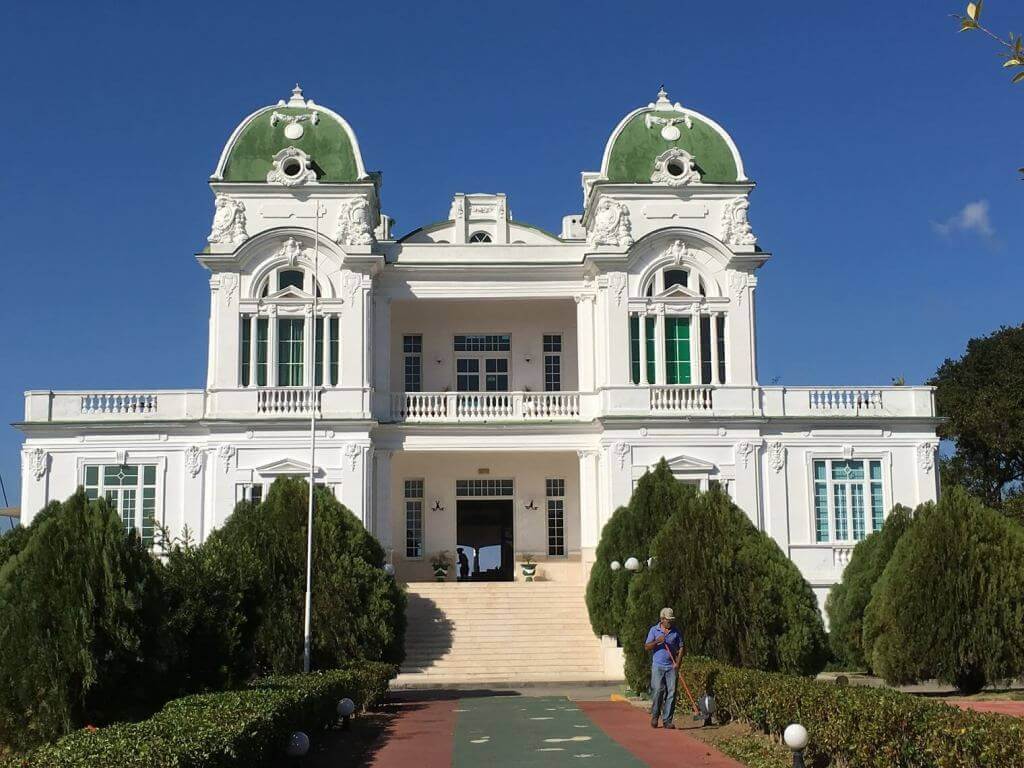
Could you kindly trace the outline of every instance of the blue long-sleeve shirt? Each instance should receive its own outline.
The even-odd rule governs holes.
[[[665,646],[667,644],[671,650],[674,657],[678,657],[683,640],[681,632],[674,626],[666,632],[659,623],[650,628],[645,644],[653,643],[658,636],[664,635],[664,641],[654,652],[652,663],[658,666],[668,667],[674,665]]]

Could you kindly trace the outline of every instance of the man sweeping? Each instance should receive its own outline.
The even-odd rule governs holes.
[[[664,729],[677,729],[672,722],[675,702],[677,670],[676,664],[682,653],[682,635],[674,626],[675,617],[672,608],[666,607],[661,610],[659,622],[650,628],[645,644],[646,651],[653,651],[651,679],[652,706],[651,715],[651,727],[656,728],[660,719]]]

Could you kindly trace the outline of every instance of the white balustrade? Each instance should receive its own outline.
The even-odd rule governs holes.
[[[309,414],[314,408],[319,412],[320,404],[320,390],[301,387],[274,387],[257,389],[257,414],[288,415]]]
[[[151,393],[111,392],[89,392],[81,395],[80,406],[80,412],[85,415],[104,414],[157,414],[158,402],[157,394]]]
[[[811,388],[808,392],[810,410],[817,412],[843,412],[882,411],[882,391],[879,389],[831,387],[833,388]]]
[[[516,414],[513,405],[514,397],[512,393],[494,392],[464,392],[456,394],[454,411],[456,420],[475,421],[482,421],[496,419],[511,419]]]
[[[576,392],[542,392],[538,393],[522,393],[523,403],[522,412],[525,420],[534,420],[574,419],[580,417],[580,394]]]
[[[833,565],[835,568],[842,569],[849,563],[853,550],[853,546],[836,546],[832,548],[833,560]]]
[[[709,412],[713,410],[713,387],[697,385],[677,385],[675,386],[655,386],[650,388],[650,405],[651,411],[656,413],[695,412]]]
[[[397,421],[446,421],[448,416],[448,396],[444,393],[416,392],[408,393],[392,393],[392,418]]]

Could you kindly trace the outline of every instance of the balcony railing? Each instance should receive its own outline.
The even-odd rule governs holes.
[[[811,411],[856,413],[862,411],[881,412],[883,399],[882,389],[842,388],[836,388],[815,388],[808,390],[809,407]]]
[[[320,389],[311,389],[303,387],[271,387],[257,389],[257,412],[261,414],[287,416],[309,414],[315,409],[319,414],[320,408]]]
[[[80,412],[84,415],[107,414],[155,414],[158,410],[158,395],[154,393],[108,392],[91,392],[80,395]]]
[[[713,408],[713,394],[714,388],[709,386],[678,385],[680,386],[650,386],[650,410],[654,413],[678,413],[711,412]]]
[[[391,420],[401,422],[462,422],[575,420],[581,416],[581,400],[579,392],[447,392],[417,392],[413,393],[393,393],[391,401]]]

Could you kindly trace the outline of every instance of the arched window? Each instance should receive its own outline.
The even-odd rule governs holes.
[[[470,236],[469,241],[471,243],[491,243],[492,241],[491,235],[489,233],[480,231],[481,232],[475,232]]]
[[[266,298],[271,294],[292,287],[309,294],[313,282],[311,270],[286,267],[275,270],[264,280],[258,294],[260,298]],[[322,297],[322,292],[318,281],[315,287],[317,297]]]
[[[705,283],[702,277],[694,271],[681,267],[671,266],[658,271],[649,280],[643,292],[645,297],[653,297],[661,294],[677,285],[701,296],[707,296]]]
[[[291,269],[285,269],[278,272],[278,290],[282,290],[288,287],[294,287],[300,290],[304,288],[305,273],[301,270]]]

